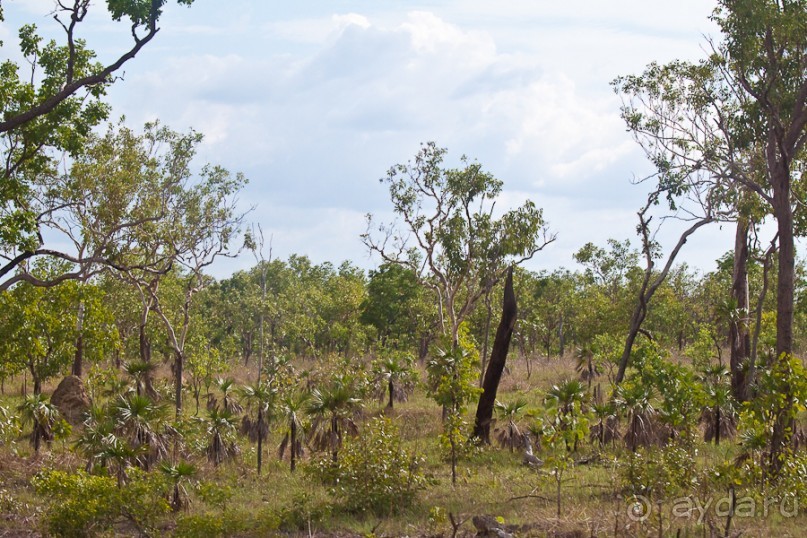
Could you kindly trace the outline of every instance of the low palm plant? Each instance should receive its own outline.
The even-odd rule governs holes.
[[[206,451],[208,460],[217,466],[227,460],[234,458],[238,453],[238,447],[233,437],[236,430],[236,424],[233,415],[225,409],[213,409],[208,412],[208,418],[206,419],[208,439],[208,445]]]
[[[417,384],[418,377],[417,372],[414,368],[414,359],[410,354],[386,350],[382,357],[373,362],[372,369],[376,392],[381,400],[386,399],[388,408],[392,410],[395,401],[400,402],[405,402]]]
[[[121,397],[112,404],[112,414],[116,434],[128,444],[134,451],[142,449],[142,453],[136,459],[136,465],[148,471],[154,463],[167,457],[169,450],[170,432],[167,421],[168,410],[166,406],[154,403],[151,399],[145,396],[130,395]]]
[[[151,362],[139,360],[135,360],[124,364],[124,371],[135,381],[135,390],[137,395],[141,396],[145,394],[147,384],[150,377],[156,368],[155,364]]]
[[[263,442],[269,432],[269,426],[274,410],[277,394],[276,389],[266,382],[260,382],[240,388],[240,393],[248,412],[242,417],[241,432],[247,435],[252,442],[257,442],[257,473],[261,474],[262,468]]]
[[[548,408],[555,412],[554,426],[557,430],[578,432],[583,430],[576,427],[587,410],[588,396],[585,386],[578,379],[569,379],[555,385],[548,391],[545,402]],[[567,449],[576,451],[578,443],[581,439],[575,434],[570,438],[566,437],[566,442],[572,441],[567,445]]]
[[[736,407],[731,392],[729,371],[722,365],[707,367],[701,373],[700,377],[704,387],[704,406],[701,416],[701,422],[705,423],[704,438],[706,443],[714,441],[719,446],[721,439],[732,439],[736,435],[738,416]]]
[[[602,446],[616,439],[618,435],[616,409],[614,402],[609,401],[601,403],[594,403],[591,407],[592,412],[597,422],[591,427],[590,437],[592,441],[596,440],[599,445]]]
[[[526,399],[518,398],[516,400],[505,404],[497,400],[495,403],[495,409],[502,421],[506,421],[506,425],[502,428],[496,428],[494,434],[496,439],[500,446],[509,448],[512,453],[516,447],[523,445],[523,433],[518,424],[518,420],[522,414],[527,405]]]
[[[235,387],[235,381],[229,378],[220,378],[215,382],[222,395],[222,407],[234,416],[240,415],[243,411],[243,407],[236,399],[233,394]]]
[[[185,462],[180,462],[176,464],[170,464],[164,463],[160,466],[160,470],[168,477],[172,484],[172,491],[170,503],[174,513],[189,506],[190,500],[185,483],[196,474],[196,469],[192,464]]]
[[[87,460],[85,471],[90,472],[97,467],[106,468],[106,462],[102,456],[105,449],[117,440],[115,433],[115,424],[105,408],[92,405],[83,424],[83,428],[74,444],[75,450],[83,455]]]
[[[652,389],[641,383],[625,383],[617,386],[614,401],[617,408],[627,419],[627,429],[624,436],[624,440],[628,449],[635,452],[639,446],[648,446],[655,443],[658,439],[656,419],[656,411],[652,403]]]
[[[34,450],[38,453],[43,441],[49,443],[54,439],[54,427],[59,417],[59,413],[56,407],[52,405],[44,395],[40,394],[35,394],[26,397],[21,404],[17,408],[20,414],[20,420],[23,428],[32,425],[32,431],[29,438]]]
[[[279,458],[282,459],[288,448],[290,459],[290,469],[293,473],[296,468],[296,462],[303,454],[304,424],[302,420],[302,415],[305,410],[309,398],[308,394],[300,392],[292,392],[283,396],[279,402],[279,412],[285,431],[284,435],[278,450]]]
[[[343,379],[336,379],[326,386],[314,389],[311,394],[306,410],[313,418],[309,441],[312,446],[320,450],[330,450],[334,463],[338,458],[338,453],[345,432],[352,434],[357,433],[358,429],[354,420],[356,413],[360,410],[361,400],[356,397],[356,392],[351,384]]]

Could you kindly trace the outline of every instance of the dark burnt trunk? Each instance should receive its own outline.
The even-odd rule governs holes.
[[[482,387],[483,391],[480,397],[477,409],[473,436],[478,438],[486,444],[490,444],[490,428],[497,391],[502,374],[504,370],[508,351],[517,315],[517,309],[516,298],[513,287],[512,267],[507,274],[504,290],[501,320],[496,333],[488,366],[486,370]]]

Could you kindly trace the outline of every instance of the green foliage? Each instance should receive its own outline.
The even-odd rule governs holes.
[[[680,494],[690,494],[695,491],[699,483],[696,463],[690,448],[677,443],[671,443],[661,448],[654,447],[646,448],[641,448],[631,455],[628,460],[621,467],[620,472],[624,489],[628,494],[643,495],[656,499],[667,499]]]
[[[547,393],[545,400],[545,405],[551,417],[549,421],[552,431],[548,437],[552,443],[562,441],[567,451],[576,451],[580,442],[587,438],[589,430],[588,409],[588,395],[584,385],[576,379],[564,381],[553,386]]]
[[[799,413],[807,409],[807,373],[801,360],[792,356],[784,355],[770,367],[758,372],[755,398],[743,404],[740,414],[740,426],[741,436],[746,446],[746,459],[756,460],[764,446],[764,455],[768,458],[767,467],[770,471],[778,469],[787,458],[789,453],[790,444],[793,434],[792,426]],[[764,462],[757,460],[758,465]]]
[[[34,449],[38,452],[42,442],[46,442],[50,443],[55,437],[56,433],[56,425],[60,418],[59,412],[49,401],[43,394],[35,394],[25,398],[21,404],[17,408],[20,414],[19,420],[23,428],[32,424],[32,431],[29,438]]]
[[[419,467],[423,464],[422,458],[412,454],[403,447],[399,429],[390,419],[376,418],[364,425],[360,434],[347,440],[336,463],[323,457],[312,468],[313,472],[330,486],[330,492],[344,509],[352,513],[371,513],[382,516],[393,513],[412,504],[418,491],[426,487],[426,480]]]
[[[39,494],[48,499],[48,505],[43,517],[43,524],[48,533],[55,536],[74,537],[99,536],[112,529],[117,522],[125,520],[134,525],[142,534],[152,534],[159,517],[171,510],[164,497],[165,485],[159,476],[142,473],[133,473],[132,479],[125,488],[118,488],[115,480],[109,477],[89,475],[83,472],[70,473],[51,469],[38,474],[33,480],[33,484]]]
[[[388,399],[388,407],[393,407],[393,401],[405,402],[418,383],[418,371],[414,368],[415,360],[411,354],[390,348],[380,348],[379,357],[372,362],[371,367],[376,393],[381,400]]]

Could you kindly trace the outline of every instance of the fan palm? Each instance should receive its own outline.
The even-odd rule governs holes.
[[[227,378],[219,378],[216,382],[217,387],[222,394],[222,407],[233,415],[240,415],[243,411],[243,406],[234,398],[232,394],[234,387],[234,380]]]
[[[588,395],[583,384],[578,379],[569,379],[553,386],[548,392],[545,401],[546,405],[555,411],[555,426],[557,430],[566,431],[575,430],[580,416],[585,413],[588,400]],[[578,433],[574,433],[572,446],[567,445],[567,449],[576,450],[579,439]]]
[[[495,436],[500,446],[509,448],[512,453],[517,445],[518,446],[523,443],[523,434],[517,423],[519,417],[527,406],[527,402],[523,398],[519,398],[512,402],[505,404],[497,400],[494,405],[497,413],[502,419],[507,421],[506,427],[495,429]]]
[[[597,422],[591,429],[590,437],[592,441],[596,439],[600,446],[612,441],[618,437],[616,409],[613,402],[607,402],[603,403],[593,403],[592,410]]]
[[[232,413],[225,409],[214,409],[208,411],[207,426],[207,432],[209,436],[209,442],[206,450],[209,461],[217,466],[223,462],[234,457],[238,454],[238,447],[233,438],[236,427],[235,421]]]
[[[704,385],[705,403],[701,416],[701,421],[705,423],[704,439],[707,443],[713,440],[719,445],[721,439],[730,439],[736,435],[737,417],[737,412],[731,392],[729,371],[721,365],[705,368],[700,377]]]
[[[373,372],[379,398],[387,397],[387,407],[391,409],[394,407],[394,401],[405,402],[417,383],[417,373],[413,366],[414,360],[412,355],[388,352],[388,354],[373,363]]]
[[[652,392],[650,388],[638,383],[628,383],[617,386],[614,402],[619,410],[627,416],[628,426],[624,438],[626,445],[633,452],[640,446],[647,446],[656,442],[658,437],[655,417],[656,411],[652,404]]]
[[[112,414],[117,435],[127,442],[129,446],[136,450],[144,446],[143,453],[136,458],[137,465],[147,470],[156,462],[168,456],[169,438],[167,419],[168,407],[156,404],[146,396],[129,395],[120,397],[112,406]]]
[[[34,448],[35,452],[39,452],[42,441],[49,443],[53,440],[54,436],[53,428],[59,417],[59,413],[56,407],[52,405],[44,395],[40,394],[36,394],[26,397],[21,404],[17,408],[20,413],[20,418],[23,428],[32,423],[32,431],[29,437],[30,441]]]
[[[125,363],[124,370],[135,382],[135,389],[137,396],[142,396],[144,393],[146,384],[156,367],[155,363],[139,360],[129,362]]]
[[[331,451],[333,462],[337,461],[339,449],[341,445],[344,432],[355,434],[358,429],[353,419],[361,406],[361,399],[355,396],[355,391],[352,385],[341,380],[335,380],[325,387],[314,389],[311,394],[311,398],[307,406],[307,413],[313,417],[311,432],[309,440],[312,445],[318,449]]]
[[[293,392],[283,396],[279,403],[279,409],[285,429],[285,433],[282,441],[278,449],[279,458],[282,459],[287,448],[289,449],[290,459],[290,467],[291,473],[295,471],[297,459],[303,455],[303,446],[302,439],[304,435],[304,425],[301,419],[301,414],[305,409],[309,398],[308,394],[300,392]]]
[[[263,441],[268,434],[277,394],[275,388],[265,382],[259,382],[255,384],[242,387],[240,392],[246,408],[249,412],[242,417],[241,432],[247,435],[252,442],[257,442],[257,473],[261,473],[262,465]],[[255,419],[250,416],[254,413]]]
[[[190,499],[186,488],[184,482],[196,474],[196,469],[192,464],[185,462],[180,462],[174,465],[170,465],[164,462],[159,469],[170,479],[172,484],[171,507],[176,512],[186,507],[190,504]]]

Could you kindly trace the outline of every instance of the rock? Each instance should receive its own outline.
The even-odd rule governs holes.
[[[493,517],[486,515],[479,516],[474,516],[472,519],[473,524],[478,531],[476,535],[478,537],[491,538],[513,538],[514,535],[506,530],[505,526]]]
[[[51,397],[51,402],[59,411],[64,419],[73,426],[80,425],[83,421],[85,417],[85,413],[89,410],[91,403],[84,387],[83,381],[78,377],[73,374],[64,378],[53,393]]]

